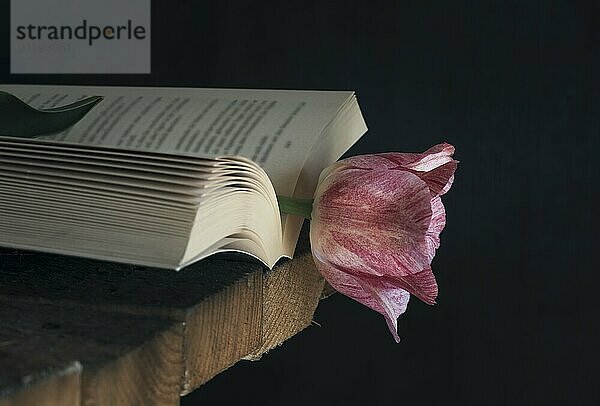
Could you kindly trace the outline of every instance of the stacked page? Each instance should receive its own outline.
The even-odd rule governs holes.
[[[0,86],[0,90],[9,92],[37,109],[53,108],[92,96],[102,96],[102,100],[77,123],[65,131],[33,139],[20,138],[0,133],[0,246],[38,250],[145,265],[177,269],[213,253],[228,250],[241,251],[257,257],[270,267],[281,257],[293,254],[302,220],[292,216],[280,216],[275,195],[311,197],[321,170],[340,156],[367,130],[353,92],[286,91],[224,89],[15,86]]]

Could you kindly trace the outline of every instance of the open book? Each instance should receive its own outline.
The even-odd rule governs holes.
[[[10,93],[35,108],[54,108],[93,96],[103,97],[81,120],[64,131],[32,138],[17,137],[12,134],[0,134],[0,246],[28,249],[164,268],[178,269],[217,252],[239,251],[252,255],[271,267],[283,256],[292,257],[302,223],[300,217],[280,215],[276,195],[310,198],[315,190],[320,172],[340,157],[367,129],[353,92],[175,88],[148,88],[0,85],[0,90]]]

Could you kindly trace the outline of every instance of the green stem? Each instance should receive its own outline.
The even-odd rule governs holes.
[[[300,216],[310,220],[312,211],[313,199],[300,199],[283,196],[278,195],[277,197],[281,213],[282,213]]]

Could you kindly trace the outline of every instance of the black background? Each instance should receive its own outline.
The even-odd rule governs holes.
[[[9,75],[9,21],[0,26],[0,82],[321,89],[355,89],[370,130],[349,154],[383,151],[419,151],[444,140],[456,145],[456,158],[461,161],[452,190],[445,197],[448,221],[433,267],[440,287],[438,305],[430,307],[413,299],[399,322],[402,343],[395,344],[381,316],[338,294],[321,304],[314,318],[322,327],[313,326],[254,363],[243,361],[182,400],[182,405],[243,403],[267,405],[306,404],[600,404],[596,285],[598,204],[597,196],[600,123],[598,2],[552,1],[455,1],[281,2],[268,5],[257,0],[233,2],[154,1],[152,20],[152,75]],[[8,1],[3,0],[0,15],[8,16]]]

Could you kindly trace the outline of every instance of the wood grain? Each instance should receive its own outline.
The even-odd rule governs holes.
[[[284,261],[270,272],[257,262],[240,255],[218,255],[177,272],[54,255],[0,249],[0,317],[11,329],[3,329],[0,342],[19,344],[0,346],[0,399],[8,405],[19,399],[33,400],[43,397],[51,404],[111,405],[116,404],[178,404],[180,395],[185,395],[243,358],[253,360],[309,325],[323,290],[324,282],[314,268],[305,231],[295,259]],[[25,386],[23,379],[28,376],[40,376]]]
[[[0,318],[6,327],[2,329],[2,341],[13,340],[14,344],[2,350],[3,381],[8,381],[2,392],[10,392],[10,382],[21,382],[31,380],[38,376],[46,377],[57,376],[56,366],[60,366],[61,373],[68,365],[81,365],[81,401],[85,404],[173,404],[178,401],[178,383],[183,370],[180,355],[182,343],[182,332],[174,334],[173,322],[168,319],[82,308],[78,305],[25,302],[17,300],[9,301],[3,300],[0,304]],[[30,385],[29,390],[41,396],[45,389],[36,385]],[[44,378],[45,388],[51,398],[56,386],[46,383]],[[134,364],[136,372],[127,369],[128,364]],[[66,383],[73,384],[75,380],[69,379]]]
[[[76,406],[80,406],[81,398],[81,366],[77,361],[61,369],[52,369],[41,372],[33,376],[29,375],[23,376],[19,382],[11,386],[2,385],[3,389],[0,393],[0,406],[13,406],[32,405],[49,406],[53,405]]]
[[[286,261],[272,271],[265,273],[263,283],[263,300],[262,343],[258,348],[245,358],[251,360],[258,360],[264,353],[277,346],[310,325],[315,311],[321,297],[325,282],[315,268],[306,234],[304,235],[297,248],[294,260]]]
[[[82,405],[174,405],[179,403],[179,388],[184,371],[181,354],[183,343],[183,323],[178,323],[173,326],[162,330],[156,334],[144,335],[145,341],[135,348],[107,362],[101,362],[84,369],[82,380]]]
[[[185,395],[235,363],[259,345],[262,340],[262,269],[260,269],[210,297],[188,311],[184,348],[185,376],[181,395]]]

